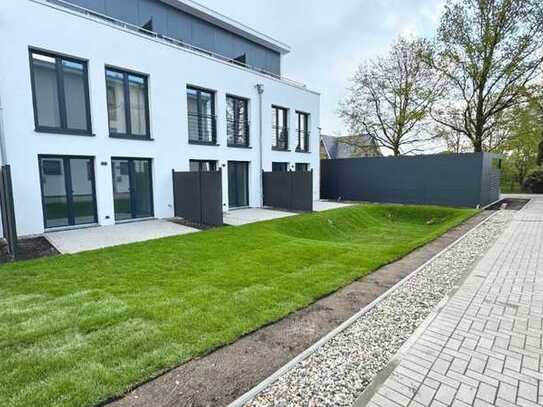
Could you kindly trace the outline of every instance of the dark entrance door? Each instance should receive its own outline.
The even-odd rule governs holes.
[[[94,158],[86,157],[62,156],[45,156],[39,156],[40,175],[42,190],[42,200],[45,228],[50,228],[97,223],[96,211],[96,200],[94,174]]]
[[[249,205],[248,188],[248,162],[232,161],[228,161],[228,179],[229,201],[229,208],[235,208],[246,207]]]
[[[114,198],[115,220],[119,221],[129,219],[153,217],[153,197],[152,188],[151,159],[121,158],[112,158],[112,165],[113,189]]]

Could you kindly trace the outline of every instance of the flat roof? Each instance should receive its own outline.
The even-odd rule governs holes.
[[[199,18],[250,40],[265,47],[269,48],[281,54],[286,54],[290,52],[291,48],[287,45],[242,23],[230,18],[196,2],[191,0],[159,0],[162,2]]]

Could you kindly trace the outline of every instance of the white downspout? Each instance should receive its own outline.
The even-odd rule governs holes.
[[[8,163],[7,152],[5,140],[4,126],[3,119],[3,109],[2,105],[1,96],[0,97],[0,153],[1,165],[7,165]]]
[[[263,110],[262,101],[262,95],[264,92],[264,84],[257,84],[256,87],[258,92],[259,98],[259,176],[259,207],[263,207],[263,173],[262,175],[263,167],[263,118],[262,114]]]

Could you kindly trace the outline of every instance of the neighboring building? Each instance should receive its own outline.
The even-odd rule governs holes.
[[[20,235],[36,234],[50,229],[95,224],[104,225],[135,219],[173,217],[172,170],[222,171],[224,209],[261,205],[261,170],[271,171],[273,162],[287,163],[290,168],[313,169],[314,200],[319,198],[319,94],[298,83],[281,78],[281,59],[290,47],[191,1],[165,0],[71,0],[3,0],[0,4],[0,31],[4,39],[0,61],[0,98],[3,105],[4,134],[8,161],[11,166],[17,227]]]
[[[335,159],[346,158],[369,157],[378,157],[382,155],[373,138],[367,135],[345,136],[335,136],[321,135],[320,150],[321,159]]]

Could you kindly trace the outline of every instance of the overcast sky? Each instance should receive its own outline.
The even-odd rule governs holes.
[[[344,132],[344,127],[336,112],[339,101],[345,93],[345,89],[357,66],[366,59],[378,54],[386,52],[392,41],[402,34],[412,34],[424,36],[432,35],[439,21],[443,0],[240,0],[196,0],[200,3],[290,45],[293,50],[283,59],[283,75],[306,84],[312,89],[321,92],[321,126],[324,134],[339,134]]]

